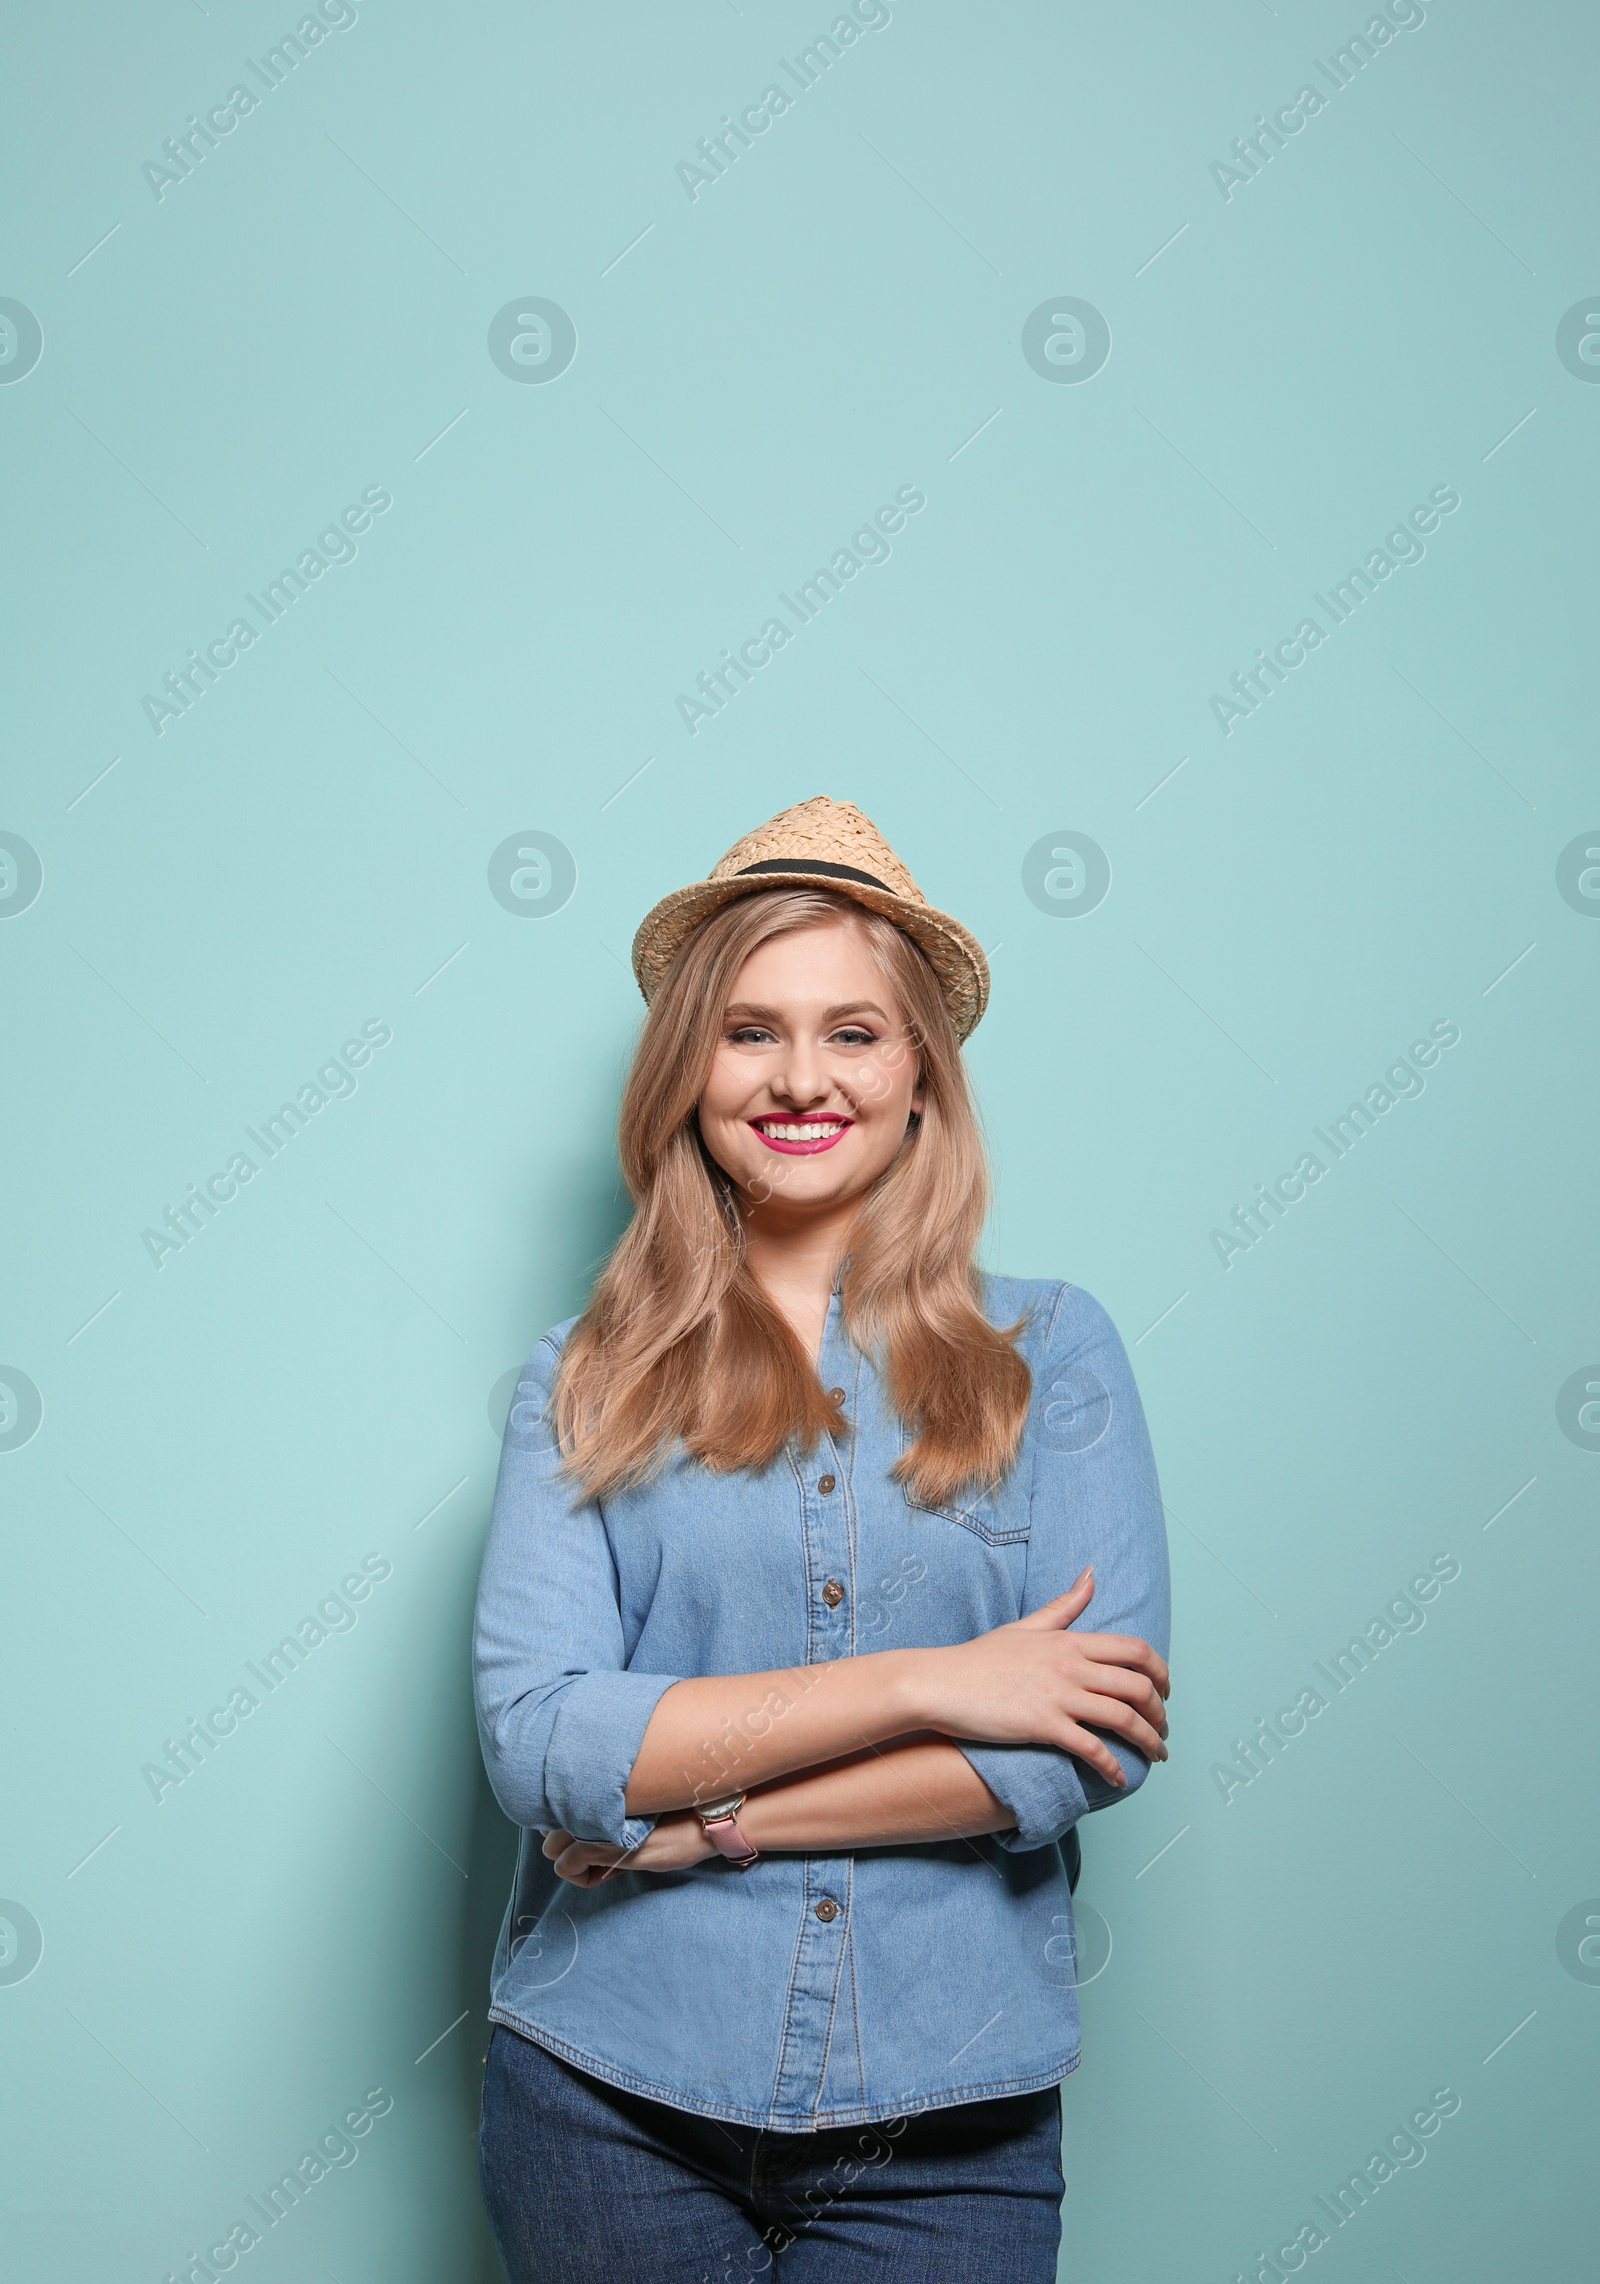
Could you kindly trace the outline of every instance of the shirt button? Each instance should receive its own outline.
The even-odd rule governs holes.
[[[841,1387],[834,1387],[827,1391],[829,1400],[836,1404],[844,1402],[846,1391]]]
[[[823,1922],[830,1922],[838,1916],[840,1908],[833,1899],[824,1897],[814,1907],[816,1917]]]
[[[836,1478],[830,1473],[825,1473],[818,1479],[817,1488],[819,1493],[823,1495],[831,1494],[836,1486]]]
[[[844,1597],[844,1589],[837,1581],[829,1579],[822,1590],[822,1598],[830,1608],[836,1608]]]

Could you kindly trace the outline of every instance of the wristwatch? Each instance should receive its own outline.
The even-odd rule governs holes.
[[[736,1822],[737,1813],[744,1804],[745,1795],[742,1791],[721,1800],[695,1808],[707,1836],[724,1856],[744,1871],[759,1859],[759,1851],[749,1843]]]

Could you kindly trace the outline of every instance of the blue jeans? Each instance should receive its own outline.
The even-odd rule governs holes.
[[[1060,2088],[948,2107],[878,2124],[790,2134],[728,2125],[610,2086],[496,2024],[485,2069],[479,2163],[486,2209],[510,2284],[746,2284],[774,2276],[784,2284],[979,2284],[1055,2284],[1062,2193]]]

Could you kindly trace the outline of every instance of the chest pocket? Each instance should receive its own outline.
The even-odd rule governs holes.
[[[998,1488],[969,1495],[960,1493],[947,1502],[929,1502],[918,1497],[910,1483],[905,1486],[906,1505],[916,1513],[930,1515],[969,1531],[991,1546],[1025,1543],[1031,1531],[1026,1469],[1018,1467]],[[910,1441],[902,1434],[902,1450]]]

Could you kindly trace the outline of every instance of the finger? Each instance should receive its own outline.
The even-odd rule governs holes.
[[[1091,1656],[1083,1656],[1078,1662],[1078,1671],[1086,1685],[1148,1707],[1154,1720],[1165,1716],[1165,1702],[1153,1679],[1140,1668],[1098,1662]]]
[[[578,1874],[607,1868],[620,1859],[621,1852],[607,1844],[572,1841],[557,1861],[556,1869],[565,1877],[572,1878]]]
[[[1074,1704],[1073,1711],[1078,1719],[1112,1731],[1126,1740],[1147,1759],[1153,1762],[1168,1759],[1168,1750],[1155,1729],[1132,1708],[1118,1699],[1085,1693],[1081,1701]]]
[[[580,1888],[589,1889],[601,1884],[617,1866],[596,1861],[592,1854],[581,1847],[570,1851],[556,1866],[558,1874]]]
[[[1166,1694],[1159,1681],[1142,1662],[1125,1664],[1104,1659],[1100,1645],[1108,1638],[1075,1634],[1061,1638],[1061,1670],[1076,1685],[1096,1688],[1140,1706],[1154,1726],[1166,1730]]]
[[[1063,1723],[1060,1735],[1053,1741],[1075,1757],[1084,1761],[1116,1788],[1126,1788],[1126,1779],[1120,1764],[1105,1741],[1070,1719]]]
[[[1167,1735],[1168,1725],[1164,1700],[1152,1681],[1141,1673],[1114,1666],[1099,1666],[1090,1664],[1082,1672],[1083,1685],[1102,1694],[1118,1698],[1133,1706],[1147,1722],[1163,1736]]]
[[[1050,1630],[1068,1625],[1087,1606],[1093,1595],[1094,1585],[1092,1567],[1086,1567],[1068,1591],[1043,1605],[1016,1623],[1031,1630]]]
[[[1146,1642],[1139,1638],[1116,1633],[1099,1633],[1083,1632],[1077,1636],[1078,1646],[1089,1656],[1105,1663],[1136,1668],[1149,1676],[1164,1697],[1170,1694],[1170,1674],[1165,1660]]]
[[[573,1844],[572,1835],[559,1828],[546,1833],[543,1838],[542,1853],[548,1859],[555,1860],[568,1848]]]

